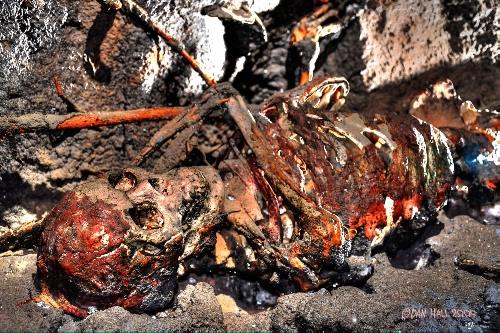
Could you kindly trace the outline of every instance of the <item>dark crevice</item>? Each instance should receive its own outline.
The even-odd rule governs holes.
[[[97,81],[105,83],[110,83],[111,79],[111,69],[101,61],[101,51],[100,49],[107,34],[113,25],[117,11],[105,5],[103,5],[94,22],[91,28],[89,29],[86,41],[85,54],[87,58],[84,64],[85,69],[88,75]]]
[[[43,213],[50,210],[62,197],[64,193],[50,189],[45,185],[39,185],[33,186],[27,182],[17,173],[9,173],[7,174],[2,174],[0,185],[0,226],[4,226],[8,225],[4,218],[5,213],[16,206],[20,206],[26,209],[29,213],[36,214],[38,219],[41,219]]]

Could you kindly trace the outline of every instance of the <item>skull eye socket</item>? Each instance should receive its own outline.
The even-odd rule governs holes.
[[[137,177],[136,179],[135,175],[130,172],[121,172],[123,173],[108,176],[108,181],[115,189],[124,191],[128,191],[136,186],[137,182]]]
[[[151,178],[149,179],[148,180],[149,184],[154,188],[154,190],[164,195],[166,195],[170,194],[169,187],[170,187],[168,182],[166,180],[157,178]]]
[[[160,211],[156,207],[156,205],[150,202],[144,202],[132,208],[131,208],[129,212],[134,222],[145,230],[157,229],[162,227],[164,222],[163,220],[163,216]]]

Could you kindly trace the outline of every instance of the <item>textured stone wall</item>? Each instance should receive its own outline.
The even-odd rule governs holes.
[[[364,82],[370,90],[384,85],[409,79],[419,74],[445,65],[452,66],[472,61],[487,60],[494,64],[498,61],[500,54],[499,44],[500,36],[500,8],[495,0],[477,1],[427,1],[401,0],[367,9],[360,17],[361,33],[360,39],[364,42],[363,57],[366,67],[362,72]]]
[[[0,4],[0,117],[14,116],[37,112],[45,114],[64,114],[71,112],[56,94],[53,78],[58,77],[64,93],[83,111],[111,111],[170,105],[189,104],[205,87],[201,78],[160,39],[146,31],[137,20],[119,11],[113,11],[93,0],[76,1],[30,0],[22,1],[4,0]],[[121,167],[137,154],[149,138],[163,123],[145,123],[51,133],[46,132],[4,136],[0,142],[0,223],[38,218],[56,202],[62,192],[85,180],[89,175]],[[224,28],[219,19],[201,15],[201,8],[215,1],[168,0],[164,1],[138,1],[159,24],[175,38],[179,39],[207,72],[217,80],[224,74],[225,57]],[[269,10],[276,6],[277,1],[254,1],[255,11]]]

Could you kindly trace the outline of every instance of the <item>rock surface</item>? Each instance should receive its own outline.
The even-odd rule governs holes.
[[[494,0],[486,1],[449,1],[444,3],[440,1],[430,1],[424,2],[409,0],[403,1],[388,1],[386,5],[369,7],[365,13],[360,16],[361,34],[360,38],[364,43],[363,58],[367,68],[361,72],[364,82],[370,90],[386,84],[407,80],[419,74],[445,65],[453,66],[473,60],[477,61],[483,59],[495,63],[500,55],[500,51],[498,47],[498,32],[493,25],[500,20],[500,10]]]

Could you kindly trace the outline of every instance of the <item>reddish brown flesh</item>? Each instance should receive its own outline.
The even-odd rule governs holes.
[[[280,210],[278,198],[274,191],[263,175],[262,177],[261,171],[258,167],[254,155],[250,155],[247,159],[249,165],[257,185],[266,202],[268,213],[268,221],[267,226],[264,227],[264,231],[270,239],[271,243],[276,243],[281,242],[282,236],[282,229],[280,217]]]
[[[416,145],[413,132],[407,129],[415,128],[427,141],[427,153],[434,163],[439,163],[441,157],[437,157],[432,145],[428,142],[432,136],[429,125],[422,124],[412,117],[404,116],[389,116],[373,121],[373,117],[360,115],[365,126],[377,129],[378,124],[386,124],[390,130],[390,134],[398,148],[391,152],[393,161],[386,166],[374,145],[370,145],[361,150],[355,146],[347,149],[349,153],[344,166],[335,170],[330,163],[328,154],[323,147],[332,145],[331,140],[340,140],[327,132],[316,130],[323,125],[324,120],[307,117],[306,112],[317,112],[298,109],[289,104],[287,116],[294,126],[290,130],[278,123],[267,125],[266,136],[269,141],[275,142],[276,146],[275,150],[280,152],[289,170],[289,175],[298,185],[302,175],[296,162],[297,158],[306,165],[314,185],[314,199],[317,205],[331,212],[347,215],[349,228],[356,229],[362,227],[366,236],[371,241],[377,234],[377,230],[386,226],[388,218],[384,204],[387,196],[394,201],[392,221],[398,221],[400,217],[407,220],[412,218],[414,214],[422,208],[424,201],[428,201],[431,211],[441,206],[445,199],[451,180],[448,167],[439,165],[428,171],[437,174],[430,184],[424,186],[426,177],[418,164],[421,159],[419,149]],[[319,233],[329,228],[326,224],[319,229],[311,226],[312,230],[317,230],[319,239],[326,239]],[[292,139],[293,135],[298,135],[305,143],[301,144]],[[347,139],[342,139],[344,145],[349,143]],[[411,169],[406,169],[409,163]],[[326,115],[322,119],[328,119]]]
[[[45,228],[42,233],[40,250],[37,264],[42,287],[46,286],[51,293],[57,295],[56,302],[65,305],[64,299],[68,299],[68,304],[83,304],[99,308],[119,305],[133,311],[137,309],[148,292],[141,292],[137,289],[140,284],[154,285],[156,281],[154,273],[163,267],[176,266],[180,250],[180,246],[163,255],[151,256],[138,252],[132,258],[128,256],[128,247],[122,242],[130,224],[124,221],[123,213],[114,206],[99,200],[95,201],[85,197],[80,197],[73,192],[68,192],[45,220]],[[78,315],[78,311],[67,308],[69,312],[81,317],[84,313]]]

